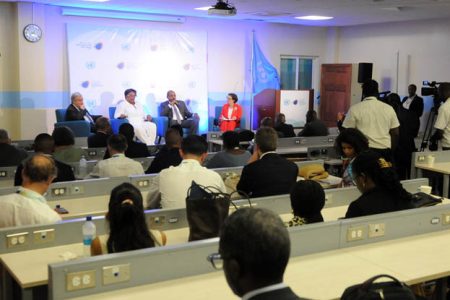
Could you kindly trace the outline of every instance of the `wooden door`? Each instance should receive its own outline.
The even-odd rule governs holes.
[[[352,64],[322,64],[321,68],[320,107],[320,119],[329,127],[336,127],[337,113],[340,112],[347,112],[350,106],[351,101],[352,71]]]

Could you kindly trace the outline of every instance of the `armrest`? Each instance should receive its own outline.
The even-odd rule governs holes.
[[[68,121],[58,122],[54,124],[55,128],[65,126],[71,129],[76,137],[87,137],[90,135],[90,131],[91,127],[89,122],[82,120],[78,121]]]
[[[168,117],[164,116],[160,116],[158,117],[153,117],[152,120],[156,125],[157,127],[157,136],[159,136],[164,137],[168,127],[169,127],[169,121]]]
[[[124,118],[125,119],[110,119],[110,122],[112,130],[114,134],[118,134],[119,133],[119,129],[122,124],[127,123],[128,123],[128,119]]]

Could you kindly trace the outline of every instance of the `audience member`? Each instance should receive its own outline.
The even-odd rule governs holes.
[[[94,118],[88,111],[85,107],[84,102],[83,96],[78,92],[76,92],[71,95],[71,104],[67,107],[66,114],[66,121],[71,121],[84,120],[90,123],[91,127],[91,132],[95,132],[95,122]]]
[[[11,145],[11,140],[8,135],[7,131],[3,129],[0,129],[0,167],[12,166],[16,166],[20,164],[23,160],[27,158],[28,154],[23,150],[15,147]]]
[[[352,173],[353,179],[358,189],[362,194],[358,199],[352,202],[349,206],[345,217],[350,218],[376,214],[401,210],[410,208],[411,202],[411,195],[403,188],[391,163],[385,160],[379,153],[372,150],[367,150],[359,154],[355,159],[353,163]]]
[[[211,160],[207,162],[206,167],[211,169],[212,168],[217,168],[234,167],[243,166],[247,163],[251,156],[251,154],[247,151],[240,149],[239,144],[239,133],[234,131],[228,131],[223,133],[222,137],[223,141],[223,146],[224,150],[215,154],[211,159]]]
[[[417,86],[411,83],[408,87],[408,97],[404,97],[402,101],[402,107],[410,112],[414,114],[414,119],[411,125],[413,129],[414,138],[418,136],[418,134],[420,127],[420,117],[422,116],[424,107],[424,103],[423,98],[419,97],[416,93],[417,89]]]
[[[290,195],[291,206],[293,210],[294,218],[286,224],[290,227],[320,222],[324,221],[321,211],[325,204],[325,194],[323,188],[318,182],[311,180],[300,180],[294,184],[291,190]]]
[[[223,106],[222,111],[220,117],[220,132],[232,131],[236,128],[240,127],[240,122],[242,115],[242,107],[237,103],[238,99],[237,95],[233,93],[229,93],[227,96],[227,103]]]
[[[89,136],[87,140],[89,149],[90,148],[97,148],[106,147],[107,145],[107,141],[108,137],[112,134],[112,129],[110,123],[108,119],[104,117],[100,117],[96,120],[95,125],[96,133],[90,136]]]
[[[183,128],[189,128],[189,134],[193,135],[198,133],[198,129],[199,119],[198,115],[190,112],[184,102],[176,99],[176,93],[170,89],[167,93],[167,97],[168,101],[163,102],[161,105],[161,116],[165,116],[169,118],[169,127],[173,125],[179,125]]]
[[[288,300],[300,299],[283,281],[283,277],[290,255],[290,242],[289,235],[280,218],[274,212],[260,208],[244,208],[236,211],[226,219],[221,231],[219,243],[219,253],[209,255],[208,260],[212,262],[215,268],[220,268],[216,262],[222,259],[224,273],[229,286],[235,295],[250,300],[267,299]]]
[[[440,101],[444,102],[439,108],[436,121],[434,125],[435,131],[431,139],[432,144],[437,144],[437,141],[441,140],[442,150],[450,150],[450,101],[448,100],[450,97],[450,82],[444,82],[439,85],[438,92],[439,92],[438,97]],[[432,150],[437,150],[437,145],[436,148]],[[432,147],[430,144],[430,148]]]
[[[327,127],[324,122],[318,119],[316,111],[312,110],[309,110],[306,115],[306,123],[302,131],[299,132],[298,136],[325,136],[329,134],[329,132]]]
[[[95,178],[100,177],[116,177],[134,175],[145,174],[142,165],[138,162],[125,156],[125,151],[127,147],[127,143],[126,139],[123,135],[117,134],[112,134],[108,139],[108,151],[112,157],[107,159],[99,161],[94,167],[93,171],[88,175]]]
[[[226,187],[220,175],[213,171],[201,166],[207,154],[207,143],[202,137],[195,135],[190,135],[182,140],[180,153],[183,159],[180,165],[176,167],[172,166],[167,169],[162,170],[154,179],[151,184],[149,192],[150,208],[181,208],[185,207],[185,201],[188,189],[190,188],[193,181],[200,185],[212,188],[220,192],[226,192]]]
[[[252,157],[250,159],[248,165],[244,166],[240,179],[237,185],[237,190],[245,192],[251,197],[258,197],[282,194],[288,194],[292,186],[296,181],[298,173],[298,168],[296,164],[287,160],[276,153],[277,141],[277,133],[273,128],[263,127],[258,130],[255,136],[255,146]]]
[[[368,139],[370,148],[379,153],[388,161],[392,161],[393,153],[392,149],[396,148],[399,132],[399,122],[393,108],[377,99],[379,95],[378,88],[378,83],[374,80],[367,80],[362,87],[363,101],[352,106],[347,114],[343,123],[343,128],[358,128]]]
[[[54,150],[54,142],[53,137],[46,133],[42,133],[37,135],[33,143],[34,149],[35,154],[41,154],[46,156],[51,157]],[[57,169],[57,175],[53,182],[74,181],[75,177],[71,166],[61,162],[57,160],[53,160]],[[14,185],[18,186],[22,185],[22,174],[23,166],[21,163],[17,168],[15,175]]]
[[[119,119],[127,118],[129,123],[134,127],[136,135],[139,140],[147,145],[155,145],[156,133],[157,128],[155,123],[151,122],[152,118],[150,115],[145,115],[143,105],[135,101],[137,94],[136,90],[132,89],[127,89],[124,93],[125,97],[125,101],[121,101],[117,106],[114,116],[116,118],[121,118]]]
[[[352,175],[352,164],[357,155],[362,152],[368,150],[368,139],[362,132],[357,129],[353,128],[350,128],[342,130],[336,139],[335,143],[335,147],[337,154],[343,158],[342,175],[342,181],[340,185],[342,187],[354,186]]]
[[[84,154],[83,149],[75,146],[75,138],[73,133],[71,129],[67,127],[63,126],[64,127],[59,127],[55,128],[52,134],[54,141],[55,145],[55,149],[53,155],[55,159],[65,163],[74,162],[78,162]]]
[[[263,127],[268,127],[273,128],[274,126],[273,119],[270,117],[265,117],[261,119],[260,124],[260,128]]]
[[[49,186],[56,176],[57,170],[52,158],[41,154],[36,154],[25,161],[22,173],[23,183],[18,192],[8,195],[0,196],[0,228],[38,224],[50,224],[60,221],[61,217],[53,210],[48,205],[44,195],[47,191]]]
[[[286,124],[286,120],[285,115],[286,114],[280,113],[276,115],[275,120],[275,125],[274,129],[278,132],[282,133],[282,137],[286,138],[291,137],[295,137],[295,134],[293,126],[290,124]]]
[[[161,170],[169,168],[171,166],[177,166],[181,163],[182,159],[180,153],[181,141],[182,139],[178,130],[173,128],[169,128],[165,134],[165,144],[156,155],[148,169],[147,168],[146,174],[159,173]]]
[[[142,143],[136,142],[133,140],[135,135],[134,126],[128,123],[125,123],[120,125],[119,130],[119,134],[123,135],[126,138],[128,146],[127,150],[125,152],[125,156],[129,157],[130,158],[138,158],[151,156],[146,145]]]
[[[165,235],[156,230],[149,230],[145,217],[143,205],[143,200],[141,192],[133,185],[129,183],[122,183],[114,188],[111,192],[107,213],[105,218],[109,226],[109,235],[97,236],[93,241],[91,247],[91,255],[97,255],[111,253],[115,253],[165,245],[166,241]]]

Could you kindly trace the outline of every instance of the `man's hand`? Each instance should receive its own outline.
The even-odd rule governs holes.
[[[174,105],[178,105],[178,104],[177,100],[172,100],[174,101],[169,101],[169,104],[173,106]]]
[[[127,115],[121,114],[119,117],[119,119],[122,119],[127,118]]]
[[[147,115],[146,117],[146,121],[150,122],[152,119],[151,115]]]
[[[253,153],[248,162],[246,163],[249,164],[258,160],[259,158],[259,149],[257,144],[254,144]]]
[[[338,112],[337,117],[337,121],[343,121],[345,117],[345,114],[341,112]]]

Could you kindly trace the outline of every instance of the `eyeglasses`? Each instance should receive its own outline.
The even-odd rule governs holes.
[[[214,253],[207,256],[207,261],[208,261],[212,264],[213,268],[217,270],[221,270],[223,267],[223,260],[221,254],[217,253]]]

